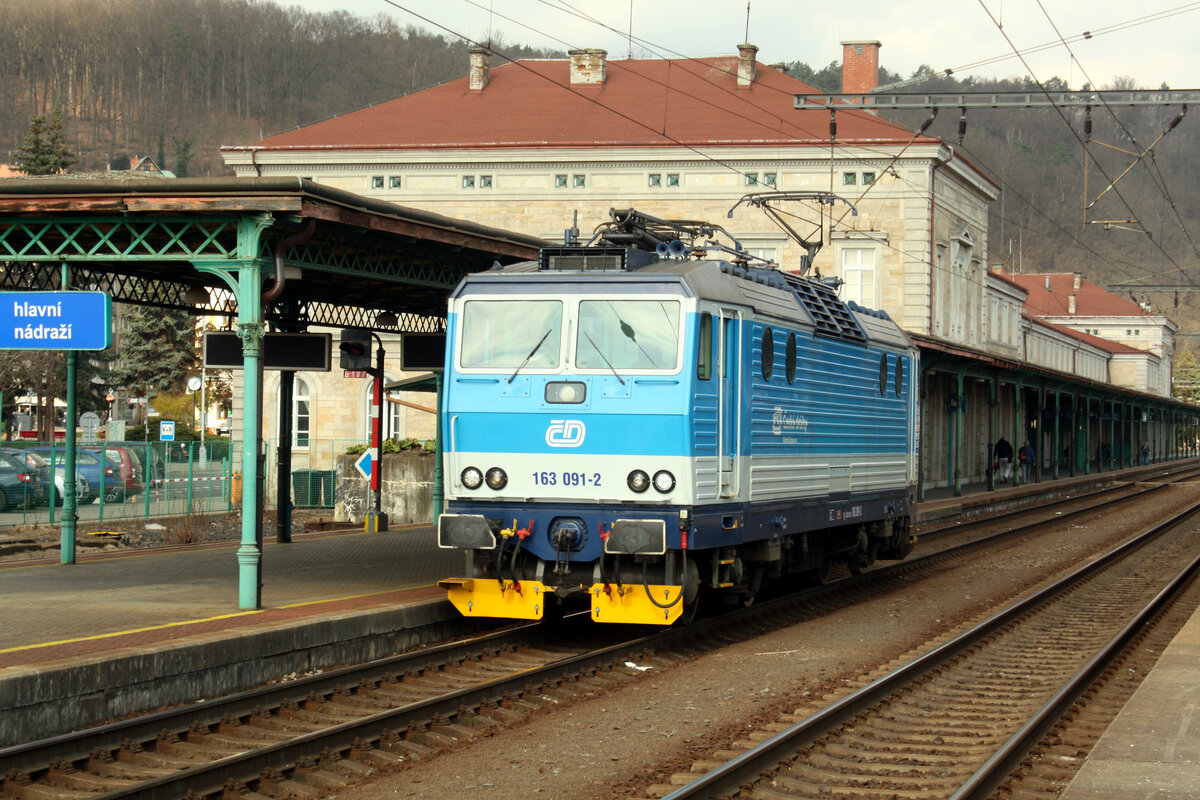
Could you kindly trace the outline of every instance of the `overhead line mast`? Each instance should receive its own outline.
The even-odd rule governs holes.
[[[1088,181],[1091,158],[1085,159],[1083,224],[1103,225],[1107,229],[1130,229],[1123,226],[1140,224],[1137,219],[1114,219],[1088,220],[1088,212],[1160,142],[1183,120],[1188,104],[1200,101],[1200,90],[1089,90],[1075,91],[918,93],[914,92],[815,94],[794,94],[794,107],[798,109],[829,108],[831,115],[839,108],[900,111],[909,110],[931,110],[935,113],[942,108],[957,108],[960,112],[958,135],[960,144],[966,132],[966,113],[968,109],[1056,108],[1060,110],[1081,109],[1085,112],[1083,143],[1086,150],[1093,143],[1091,114],[1093,107],[1180,107],[1179,113],[1149,147],[1138,153],[1095,142],[1132,156],[1134,161],[1093,200],[1088,193]]]

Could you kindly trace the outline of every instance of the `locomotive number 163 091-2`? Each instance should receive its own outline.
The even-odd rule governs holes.
[[[556,472],[552,471],[533,472],[533,481],[535,485],[540,486],[595,487],[601,485],[601,473],[591,473],[571,471]]]

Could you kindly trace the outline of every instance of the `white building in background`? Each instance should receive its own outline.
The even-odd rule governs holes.
[[[1092,381],[1169,396],[1169,347],[1159,354],[1088,332],[1029,303],[1030,286],[987,269],[988,209],[999,193],[998,183],[940,139],[917,134],[852,105],[796,107],[795,96],[819,93],[779,69],[757,63],[757,47],[745,44],[727,58],[610,60],[604,50],[573,50],[568,59],[535,59],[494,65],[487,50],[473,49],[467,77],[250,144],[223,147],[224,162],[239,176],[293,176],[379,199],[560,242],[576,221],[585,242],[614,208],[633,208],[657,218],[714,222],[732,233],[748,251],[793,272],[801,269],[808,251],[758,209],[738,202],[749,192],[803,193],[807,200],[776,203],[799,237],[822,244],[810,266],[822,276],[840,278],[842,298],[886,311],[905,329],[928,339],[923,345],[985,364],[992,360],[1029,364]],[[948,440],[949,425],[927,424],[922,438],[924,480],[930,487],[954,482],[940,453],[984,453],[992,440],[982,390],[972,382],[974,397],[961,439]],[[877,83],[879,42],[843,42],[843,93],[866,93]],[[1005,377],[999,395],[1005,418],[1032,417],[1038,404]],[[305,378],[319,415],[340,389],[328,375]],[[929,403],[949,408],[954,379],[941,372],[930,380]],[[985,467],[959,460],[959,475],[976,481]],[[339,421],[362,401],[354,397],[328,416]],[[309,421],[314,436],[327,436],[322,417]]]
[[[920,135],[851,106],[827,108],[794,108],[794,95],[818,92],[776,68],[758,64],[756,46],[741,45],[736,56],[700,59],[610,60],[603,50],[574,50],[568,59],[535,59],[493,66],[486,50],[472,50],[469,76],[252,144],[222,148],[226,163],[239,176],[298,176],[360,194],[559,241],[576,217],[584,240],[612,209],[631,207],[656,217],[705,221],[723,226],[754,254],[774,260],[785,270],[799,270],[805,250],[757,209],[743,205],[727,217],[743,194],[767,191],[810,192],[826,201],[780,204],[804,239],[825,241],[813,264],[820,274],[844,279],[843,298],[888,311],[905,329],[984,349],[987,210],[998,185],[939,139]],[[843,47],[847,71],[875,84],[879,42],[852,42]],[[853,85],[846,91],[867,91],[871,86]]]

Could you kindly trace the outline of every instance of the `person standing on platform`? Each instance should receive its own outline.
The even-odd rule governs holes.
[[[1027,440],[1018,452],[1018,458],[1020,463],[1022,483],[1027,483],[1031,480],[1032,471],[1036,463],[1035,450]]]
[[[1148,443],[1144,441],[1141,451],[1141,465],[1148,465],[1150,462],[1150,449]]]
[[[994,449],[994,453],[997,464],[997,472],[999,477],[1000,483],[1008,483],[1012,469],[1011,464],[1013,456],[1013,449],[1011,444],[1002,436],[996,443]]]

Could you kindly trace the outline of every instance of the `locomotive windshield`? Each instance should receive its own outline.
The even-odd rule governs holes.
[[[590,300],[579,302],[579,328],[575,364],[578,369],[647,369],[670,370],[677,366],[679,331],[679,303],[672,301],[644,300]]]
[[[586,299],[576,303],[559,300],[522,299],[502,300],[487,299],[466,301],[462,313],[459,364],[462,369],[506,371],[512,373],[558,371],[563,363],[562,341],[566,330],[573,330],[574,369],[585,371],[674,371],[678,368],[681,306],[677,300]]]
[[[468,301],[464,313],[460,362],[462,368],[499,369],[552,369],[558,367],[561,353],[560,347],[563,313],[563,305],[561,301],[523,300],[489,301]]]

